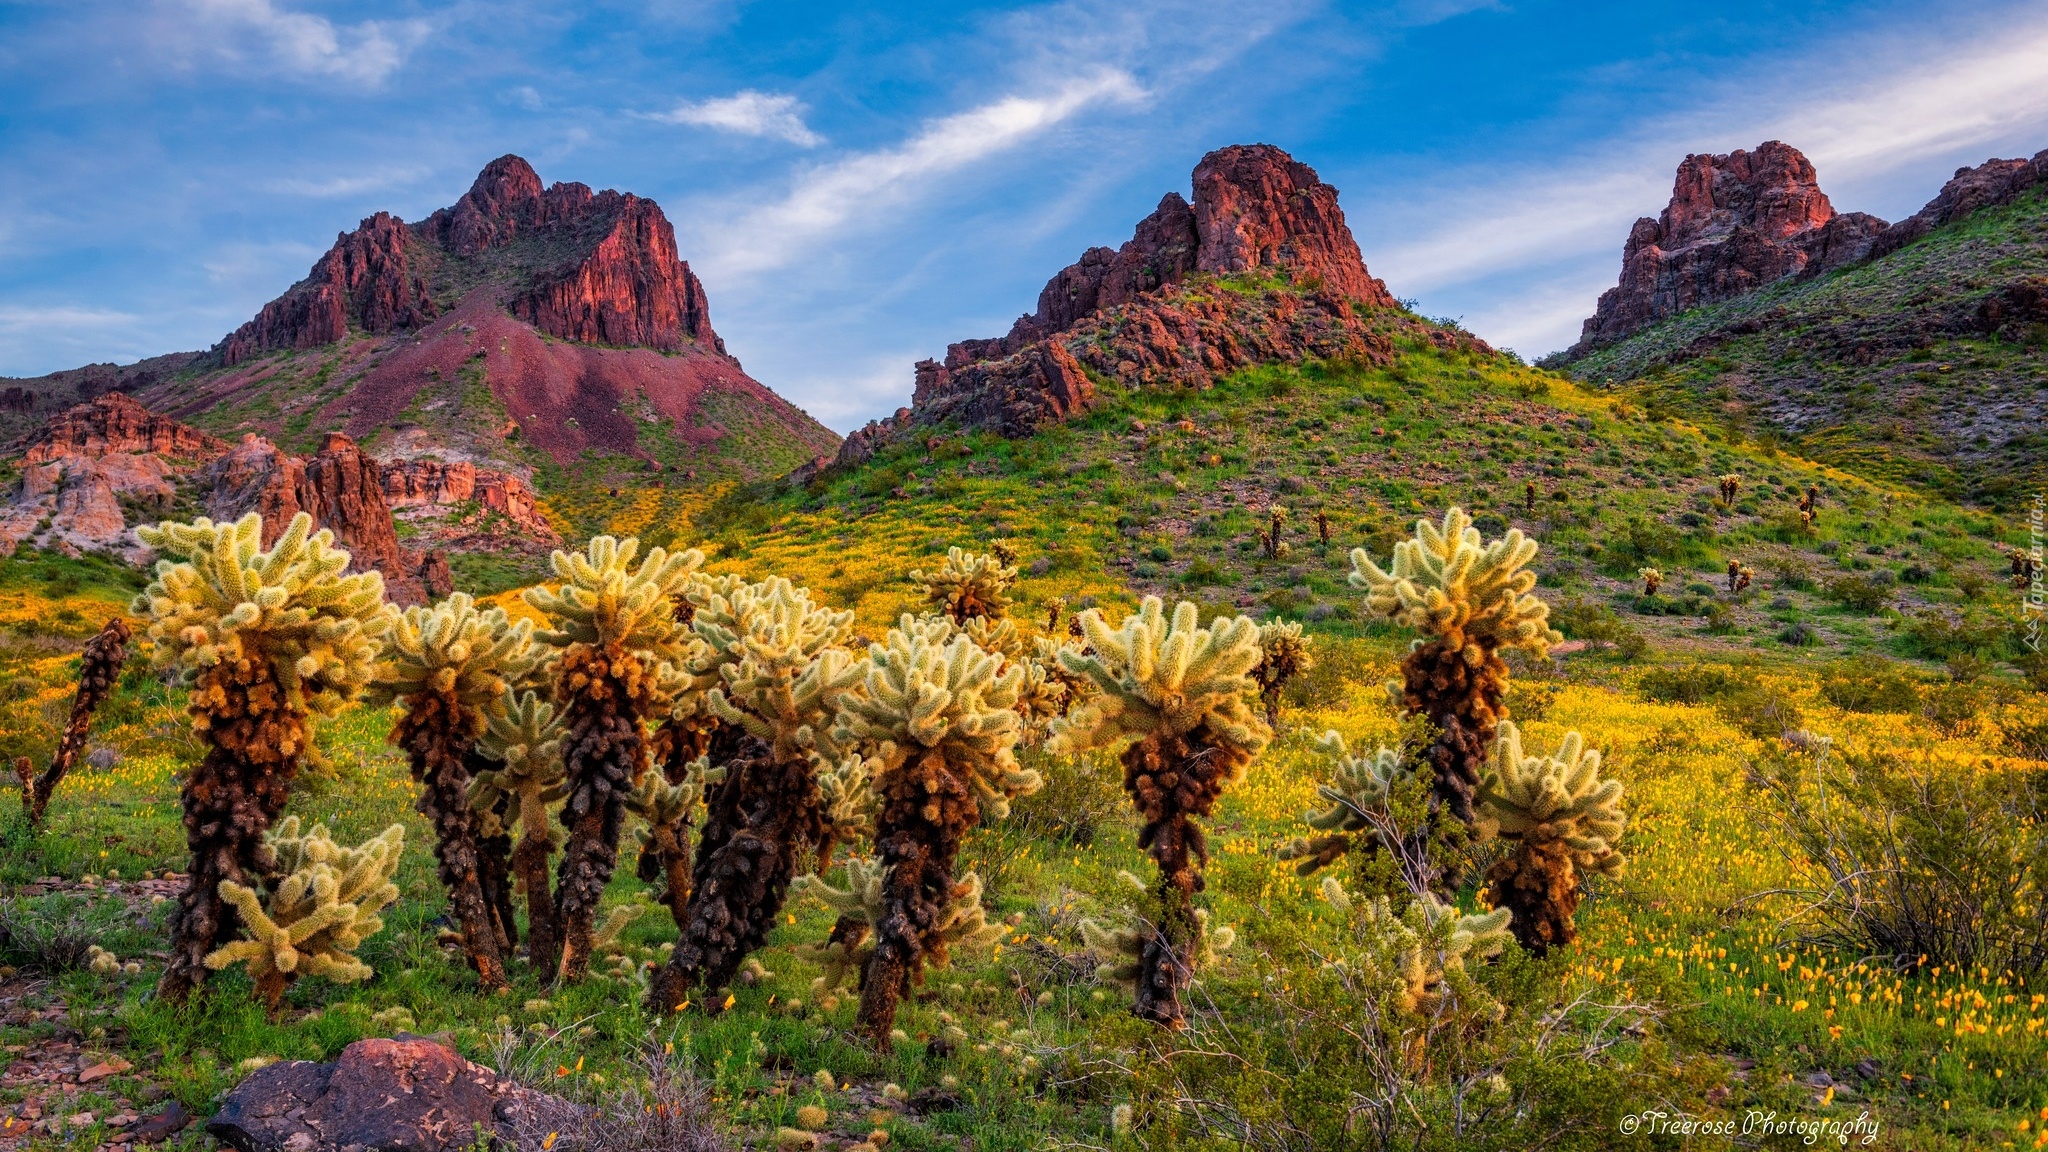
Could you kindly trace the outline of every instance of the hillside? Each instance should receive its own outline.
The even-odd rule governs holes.
[[[835,447],[838,437],[746,374],[711,326],[706,290],[676,251],[673,229],[654,201],[568,182],[545,188],[525,160],[508,155],[490,163],[458,203],[412,225],[381,212],[341,236],[303,279],[207,352],[170,354],[127,366],[96,365],[33,379],[0,381],[0,440],[13,440],[77,402],[119,389],[156,411],[230,440],[253,431],[292,453],[311,454],[329,432],[340,431],[380,459],[471,465],[512,475],[548,494],[665,473],[662,483],[686,488],[783,472]]]
[[[1653,410],[1686,414],[1737,436],[1757,436],[1869,477],[2009,510],[2048,481],[2048,187],[2038,179],[2048,162],[2033,161],[1995,161],[1961,172],[1917,215],[1894,225],[1861,217],[1858,245],[1823,245],[1828,228],[1840,237],[1845,217],[1814,211],[1777,246],[1762,245],[1753,226],[1761,210],[1723,190],[1715,206],[1723,225],[1681,233],[1674,251],[1662,249],[1673,218],[1688,215],[1686,167],[1663,221],[1640,221],[1630,240],[1621,286],[1605,295],[1581,342],[1552,362],[1576,377],[1615,388]]]

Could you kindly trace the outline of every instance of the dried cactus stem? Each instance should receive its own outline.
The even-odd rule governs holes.
[[[1144,820],[1138,842],[1159,869],[1158,893],[1161,915],[1141,953],[1135,1008],[1137,1015],[1168,1027],[1180,1028],[1185,1022],[1183,995],[1192,980],[1200,933],[1192,898],[1206,887],[1202,871],[1207,861],[1206,835],[1197,820],[1211,816],[1225,786],[1250,755],[1210,733],[1205,724],[1182,736],[1158,731],[1133,744],[1122,753],[1126,789]]]
[[[486,896],[475,816],[466,798],[470,779],[466,758],[468,740],[461,735],[473,726],[459,702],[447,694],[423,693],[407,700],[407,710],[394,729],[393,740],[410,754],[413,777],[423,785],[416,808],[435,827],[438,871],[461,931],[464,952],[483,989],[493,991],[508,987],[494,902]]]
[[[927,951],[938,942],[941,918],[955,891],[954,867],[966,834],[981,818],[974,791],[951,769],[941,751],[933,747],[884,777],[882,804],[875,823],[878,852],[887,870],[883,882],[883,914],[876,928],[875,948],[863,978],[856,1030],[878,1045],[887,1045],[901,1000],[910,994],[921,974]]]
[[[516,883],[524,890],[528,914],[527,951],[529,961],[539,970],[552,972],[561,948],[561,939],[551,887],[548,863],[554,846],[548,835],[526,832],[515,848],[510,861]]]
[[[561,814],[568,835],[558,873],[554,899],[561,941],[555,981],[572,984],[587,975],[599,903],[617,865],[619,843],[625,820],[625,801],[648,764],[648,745],[636,718],[652,676],[639,659],[616,644],[599,647],[577,643],[559,661],[559,694],[565,702],[564,760],[569,792]],[[545,968],[550,956],[529,951],[535,963]]]
[[[43,774],[32,780],[23,775],[24,799],[31,828],[40,828],[50,799],[84,748],[94,711],[112,694],[126,659],[130,629],[124,620],[112,618],[82,651],[78,688],[57,752]]]
[[[657,972],[650,990],[650,1007],[663,1013],[678,1010],[696,988],[712,992],[729,984],[748,955],[763,946],[785,901],[800,860],[822,837],[823,821],[815,775],[806,761],[775,761],[764,744],[750,739],[727,765],[727,779],[715,789],[714,811],[723,810],[732,832],[715,842],[709,829],[700,844],[680,939],[668,962]]]
[[[1566,947],[1577,939],[1574,917],[1580,899],[1579,880],[1569,847],[1559,839],[1524,840],[1513,854],[1498,861],[1487,873],[1490,907],[1511,909],[1510,930],[1526,950],[1540,957],[1553,947]]]
[[[253,994],[255,999],[264,1006],[269,1017],[274,1021],[280,1016],[284,996],[291,982],[290,975],[274,968],[267,968],[255,976],[253,983]]]
[[[1507,711],[1503,703],[1510,671],[1497,654],[1469,644],[1464,650],[1451,650],[1439,640],[1416,647],[1403,661],[1403,705],[1408,713],[1426,717],[1438,732],[1425,756],[1434,772],[1433,797],[1462,822],[1471,825],[1475,820],[1474,799],[1487,761],[1487,748]],[[1467,661],[1467,652],[1480,656],[1476,664]]]
[[[513,818],[515,800],[509,794],[501,797],[492,813],[500,831],[492,835],[478,834],[479,876],[501,957],[510,958],[519,940],[514,899],[511,860],[513,841],[506,829]],[[466,770],[472,780],[479,769],[489,767],[491,762],[480,759],[473,751],[464,757]]]
[[[167,1002],[180,1003],[208,977],[205,957],[236,932],[240,916],[220,897],[219,884],[225,880],[247,885],[268,880],[274,867],[262,837],[283,810],[308,736],[305,720],[288,709],[267,660],[246,660],[216,664],[202,673],[192,691],[194,717],[211,748],[180,789],[190,860],[186,887],[173,918],[169,960],[157,994]]]

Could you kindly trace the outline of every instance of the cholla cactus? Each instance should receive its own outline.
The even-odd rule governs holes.
[[[1354,846],[1354,837],[1364,834],[1367,843],[1378,843],[1378,830],[1371,816],[1385,812],[1393,787],[1406,768],[1399,752],[1382,746],[1371,756],[1353,756],[1341,734],[1331,729],[1317,741],[1317,749],[1332,762],[1332,780],[1317,787],[1317,796],[1330,806],[1304,815],[1304,821],[1324,834],[1314,838],[1296,838],[1281,848],[1279,858],[1299,860],[1297,872],[1306,877],[1341,858]]]
[[[807,949],[808,955],[823,966],[824,974],[812,982],[812,993],[822,1001],[867,970],[874,951],[873,925],[886,914],[888,904],[885,892],[887,865],[878,858],[852,858],[846,863],[847,889],[834,889],[818,875],[800,877],[792,886],[793,893],[813,895],[837,914],[832,934],[825,943]],[[999,940],[1006,928],[1002,922],[990,923],[982,905],[983,883],[972,871],[950,890],[924,958],[929,967],[946,968],[954,951],[983,948]]]
[[[511,868],[525,892],[528,911],[528,955],[531,959],[555,955],[560,939],[548,874],[548,861],[559,842],[550,811],[568,794],[561,749],[564,730],[553,705],[529,690],[515,694],[507,693],[497,714],[491,715],[477,743],[477,752],[498,766],[475,773],[470,789],[470,808],[480,815],[506,814],[520,835],[510,857]]]
[[[1320,509],[1314,513],[1313,519],[1320,544],[1326,548],[1331,542],[1331,530],[1330,521],[1325,511]]]
[[[956,858],[966,833],[984,817],[1006,817],[1011,799],[1042,787],[1039,774],[1019,767],[1013,754],[1022,723],[1015,709],[1024,672],[940,622],[920,622],[906,616],[882,643],[869,647],[862,694],[846,697],[840,721],[841,739],[878,748],[880,805],[876,818],[877,852],[887,870],[882,893],[886,913],[876,923],[877,939],[864,981],[858,1027],[880,1044],[892,1030],[898,1002],[920,978],[927,962],[944,954],[948,908],[957,900]]]
[[[1269,528],[1257,532],[1258,540],[1263,553],[1268,559],[1276,559],[1284,557],[1289,554],[1289,546],[1281,537],[1283,523],[1288,515],[1288,510],[1283,506],[1276,504],[1269,509]]]
[[[764,944],[801,860],[822,840],[826,825],[817,775],[827,766],[837,766],[849,752],[836,739],[832,725],[843,697],[858,685],[863,671],[843,644],[851,632],[852,615],[813,604],[808,591],[779,576],[757,583],[732,582],[702,595],[691,625],[701,641],[690,666],[695,679],[686,697],[701,692],[705,710],[745,738],[725,764],[726,777],[713,796],[698,850],[682,937],[651,985],[650,1007],[666,1013],[686,1002],[693,988],[717,989],[730,981],[747,955]]]
[[[222,880],[244,884],[269,878],[270,870],[261,855],[262,835],[284,808],[300,759],[311,743],[309,719],[333,714],[358,697],[373,678],[378,645],[372,626],[385,610],[381,574],[346,574],[350,554],[333,546],[331,531],[313,532],[310,516],[297,515],[268,552],[261,549],[262,520],[253,514],[229,526],[204,519],[137,529],[141,541],[172,558],[158,561],[155,578],[130,609],[147,618],[158,664],[173,668],[190,688],[190,711],[208,754],[187,776],[181,795],[192,862],[172,928],[171,957],[158,991],[168,1001],[179,1002],[208,975],[204,960],[234,928],[234,911],[219,895]]]
[[[1506,945],[1512,918],[1505,907],[1484,915],[1465,914],[1426,891],[1397,916],[1386,897],[1377,897],[1358,906],[1335,877],[1326,877],[1321,887],[1324,900],[1351,918],[1362,952],[1331,963],[1343,979],[1363,981],[1388,995],[1397,1011],[1414,1016],[1433,1017],[1449,1010],[1491,1017],[1498,1014],[1499,1006],[1470,978],[1466,963],[1497,956]]]
[[[1277,725],[1280,697],[1288,683],[1316,667],[1309,640],[1300,623],[1274,620],[1260,624],[1259,635],[1261,658],[1251,674],[1258,687],[1268,725]]]
[[[1576,939],[1573,917],[1579,900],[1579,875],[1583,871],[1617,875],[1625,862],[1613,846],[1625,827],[1620,781],[1600,778],[1601,754],[1586,747],[1578,732],[1568,732],[1553,756],[1524,755],[1519,730],[1511,723],[1502,723],[1481,793],[1481,835],[1515,841],[1516,852],[1495,865],[1487,875],[1492,906],[1513,911],[1515,934],[1525,948],[1538,955]]]
[[[956,624],[959,631],[984,650],[995,654],[1007,661],[1021,660],[1032,650],[1030,639],[1013,618],[981,616],[968,618]]]
[[[391,733],[391,741],[409,752],[412,774],[423,786],[417,807],[435,826],[438,869],[460,928],[464,952],[485,990],[507,987],[504,957],[513,945],[515,927],[500,917],[504,877],[485,874],[475,812],[471,807],[469,757],[490,720],[504,715],[512,686],[526,678],[542,660],[543,651],[534,647],[530,621],[510,622],[502,608],[479,609],[468,594],[457,592],[433,607],[410,607],[383,622],[384,656],[371,699],[397,702],[404,712]]]
[[[1741,485],[1740,475],[1728,474],[1719,477],[1719,486],[1720,494],[1719,503],[1724,507],[1732,508],[1736,501]]]
[[[367,980],[374,972],[352,954],[360,943],[383,928],[379,912],[398,897],[398,888],[392,881],[403,850],[404,827],[394,824],[377,837],[353,849],[335,844],[323,824],[300,836],[297,816],[283,820],[269,839],[282,877],[262,899],[256,890],[228,879],[220,882],[220,896],[239,911],[246,939],[231,942],[205,956],[206,967],[216,970],[247,962],[258,999],[275,1012],[289,982],[301,975],[322,976],[341,983]]]
[[[1437,798],[1462,822],[1474,822],[1473,799],[1492,734],[1508,713],[1504,703],[1509,671],[1499,653],[1517,647],[1541,658],[1562,636],[1548,625],[1548,607],[1530,592],[1537,578],[1527,567],[1537,554],[1537,544],[1512,528],[1500,539],[1486,544],[1461,508],[1451,508],[1440,526],[1418,520],[1414,538],[1396,545],[1391,571],[1379,569],[1362,548],[1352,551],[1352,586],[1368,589],[1368,610],[1423,632],[1402,663],[1403,680],[1387,687],[1408,713],[1425,716],[1439,733],[1428,754]]]
[[[1057,635],[1060,620],[1068,605],[1068,599],[1063,596],[1053,596],[1046,601],[1047,621],[1044,629],[1048,635]]]
[[[1638,569],[1638,575],[1644,582],[1644,596],[1653,597],[1657,595],[1664,578],[1663,572],[1655,567],[1643,567]]]
[[[1097,695],[1055,724],[1048,750],[1067,755],[1132,739],[1122,754],[1125,787],[1145,821],[1138,841],[1158,865],[1160,914],[1151,940],[1145,944],[1142,977],[1136,987],[1135,1011],[1142,1017],[1173,1028],[1185,1023],[1181,994],[1192,978],[1200,935],[1192,899],[1203,887],[1202,870],[1207,858],[1206,837],[1197,821],[1210,815],[1225,788],[1242,779],[1250,762],[1270,739],[1270,731],[1249,705],[1258,688],[1250,674],[1261,658],[1258,627],[1249,617],[1219,618],[1207,629],[1199,628],[1197,606],[1186,601],[1176,606],[1169,626],[1162,601],[1151,596],[1114,632],[1092,608],[1080,616],[1090,651],[1061,653],[1063,667],[1092,681]]]
[[[1158,928],[1126,907],[1116,920],[1107,923],[1091,918],[1082,920],[1079,926],[1085,946],[1096,962],[1096,975],[1135,994],[1141,987],[1140,975],[1148,970],[1148,946],[1158,935]],[[1196,967],[1207,967],[1235,943],[1235,930],[1227,926],[1211,929],[1208,911],[1197,908],[1194,913],[1196,943],[1191,950]],[[1118,872],[1119,878],[1141,892],[1147,890],[1144,882],[1128,872]]]
[[[830,871],[832,858],[837,845],[858,843],[872,835],[878,799],[874,790],[873,772],[867,760],[859,755],[848,755],[831,768],[820,771],[817,776],[824,830],[817,849],[817,864],[820,871]]]
[[[687,921],[687,903],[692,884],[688,829],[708,787],[724,779],[725,769],[712,767],[708,755],[686,765],[682,781],[673,784],[665,773],[649,771],[627,802],[628,811],[645,825],[640,831],[639,878],[648,883],[660,878],[666,884],[660,898],[680,929]]]
[[[1535,482],[1532,480],[1525,483],[1524,496],[1525,514],[1533,514],[1535,509],[1538,496],[1538,488]]]
[[[1009,609],[1008,591],[1017,581],[1017,569],[997,556],[977,554],[952,546],[942,566],[932,573],[913,569],[910,579],[924,585],[927,601],[958,625],[976,617],[1004,617]]]
[[[50,764],[39,777],[22,772],[23,802],[31,828],[41,827],[49,801],[85,745],[93,712],[113,693],[127,656],[127,643],[132,635],[127,622],[117,617],[110,619],[82,651],[77,690],[59,746]]]
[[[695,550],[672,554],[654,547],[636,569],[637,540],[598,536],[581,552],[554,551],[550,562],[560,585],[527,589],[525,601],[548,616],[555,627],[537,637],[563,650],[555,665],[555,695],[562,709],[567,797],[561,814],[569,834],[559,869],[555,905],[561,931],[561,952],[554,976],[561,982],[580,980],[587,970],[598,903],[616,865],[626,797],[636,788],[650,761],[644,726],[664,712],[685,682],[681,667],[696,649],[690,629],[676,621],[671,600],[704,558]],[[529,941],[529,956],[546,969],[556,958],[536,953]]]

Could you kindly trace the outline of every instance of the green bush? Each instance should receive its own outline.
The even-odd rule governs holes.
[[[2032,975],[2048,967],[2048,903],[2038,895],[2048,876],[2048,813],[2039,781],[2025,773],[1971,772],[1864,753],[1838,753],[1824,743],[1813,753],[1785,751],[1752,768],[1751,780],[1777,801],[1766,808],[1827,883],[1809,895],[1808,938],[1855,955],[1886,957],[1898,966],[1941,965]]]
[[[1820,682],[1820,692],[1824,699],[1846,711],[1862,713],[1910,713],[1918,707],[1921,700],[1917,682],[1910,672],[1893,662],[1873,657],[1860,657],[1834,666],[1823,673]]]
[[[1824,594],[1832,601],[1866,614],[1874,614],[1890,604],[1894,595],[1894,589],[1885,583],[1866,576],[1843,576],[1827,581]]]
[[[1648,639],[1638,630],[1624,621],[1610,607],[1576,597],[1551,610],[1550,623],[1569,638],[1581,640],[1591,645],[1610,644],[1626,661],[1640,659],[1648,650]]]
[[[1757,739],[1772,740],[1799,729],[1804,719],[1801,709],[1789,699],[1762,688],[1745,688],[1721,699],[1715,709],[1727,723]]]
[[[1748,678],[1728,666],[1695,664],[1681,667],[1660,667],[1644,672],[1637,682],[1637,688],[1647,699],[1663,703],[1700,704],[1732,694],[1740,689]]]

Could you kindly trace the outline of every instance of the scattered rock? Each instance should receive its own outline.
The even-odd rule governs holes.
[[[159,1111],[136,1122],[127,1133],[134,1142],[146,1144],[160,1142],[181,1131],[192,1123],[193,1117],[174,1099]]]
[[[334,1064],[286,1061],[256,1070],[229,1093],[206,1132],[244,1152],[319,1152],[330,1149],[379,1149],[394,1152],[454,1152],[472,1147],[478,1127],[510,1143],[531,1110],[550,1100],[545,1095],[503,1079],[435,1041],[403,1034],[396,1038],[362,1040],[348,1046]]]

